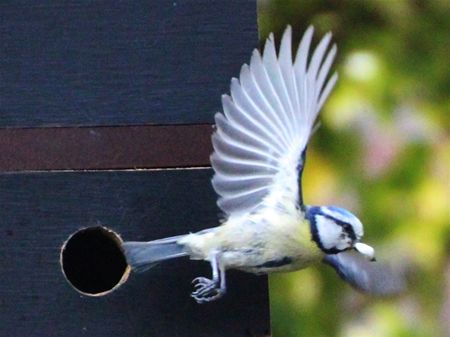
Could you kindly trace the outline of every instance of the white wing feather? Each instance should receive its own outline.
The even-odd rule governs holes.
[[[317,115],[337,80],[336,73],[326,82],[331,65],[336,53],[336,45],[327,52],[331,36],[330,32],[325,35],[315,50],[308,65],[308,56],[314,28],[309,27],[303,37],[293,63],[292,56],[292,27],[288,27],[283,34],[279,54],[277,58],[273,34],[267,39],[262,58],[257,49],[252,54],[250,65],[244,64],[241,70],[239,80],[234,77],[231,81],[230,96],[222,95],[223,112],[215,115],[216,131],[213,135],[212,140],[214,151],[211,157],[211,163],[215,173],[211,183],[219,196],[218,205],[228,216],[241,215],[252,211],[261,204],[272,205],[289,202],[295,205],[300,202],[299,195],[298,176],[302,166],[301,155],[307,144]]]

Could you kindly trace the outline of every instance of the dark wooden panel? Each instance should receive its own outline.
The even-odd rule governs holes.
[[[211,125],[176,125],[170,126],[93,127],[75,128],[0,129],[0,171],[83,169],[109,169],[206,166],[209,166],[209,156],[212,150],[210,138],[213,129]]]
[[[127,283],[110,295],[97,298],[82,296],[71,288],[62,275],[59,263],[60,248],[69,235],[82,227],[103,224],[121,234],[124,239],[149,240],[217,225],[217,212],[214,193],[209,183],[211,170],[173,170],[169,171],[151,171],[35,173],[12,173],[0,175],[0,336],[16,337],[115,336],[149,336],[156,337],[179,336],[205,337],[224,336],[235,337],[261,336],[269,327],[268,299],[266,278],[231,271],[228,276],[228,294],[221,300],[210,304],[198,305],[189,296],[192,278],[210,274],[209,266],[202,262],[185,260],[171,261],[160,265],[145,274],[131,276]]]
[[[230,77],[238,75],[241,64],[249,59],[252,48],[257,45],[256,1],[237,0],[225,1],[220,0],[134,1],[40,1],[7,2],[0,5],[0,126],[12,127],[62,125],[89,125],[213,123],[213,115],[220,107],[220,95],[228,91]]]

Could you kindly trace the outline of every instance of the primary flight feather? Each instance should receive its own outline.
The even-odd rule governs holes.
[[[319,110],[337,80],[336,73],[326,82],[326,78],[336,51],[335,45],[331,50],[327,50],[332,35],[326,34],[316,49],[308,66],[308,58],[313,32],[312,26],[307,30],[301,42],[294,63],[292,59],[291,40],[291,28],[287,27],[282,39],[278,58],[276,54],[274,39],[272,33],[266,42],[263,57],[256,49],[253,53],[250,64],[242,67],[239,80],[232,78],[231,83],[231,96],[222,95],[223,113],[218,113],[215,118],[217,130],[212,139],[214,150],[210,160],[215,173],[212,181],[213,187],[219,196],[218,205],[228,216],[236,216],[251,212],[265,202],[278,203],[283,197],[295,204],[302,202],[299,198],[301,186],[297,183],[303,167],[302,156]]]
[[[305,161],[306,148],[318,114],[336,82],[337,75],[328,76],[336,51],[335,44],[330,49],[331,33],[326,34],[311,53],[313,27],[307,28],[293,59],[291,27],[287,27],[282,38],[278,55],[272,33],[267,40],[262,55],[255,49],[248,64],[242,66],[239,77],[231,80],[230,95],[222,95],[222,111],[215,115],[216,130],[212,137],[214,151],[210,158],[214,173],[212,184],[218,195],[218,205],[225,214],[225,220],[220,226],[189,234],[146,242],[125,242],[123,246],[128,262],[135,271],[144,271],[161,261],[186,255],[193,259],[210,261],[212,269],[212,278],[200,277],[193,280],[194,290],[191,296],[199,303],[209,302],[222,296],[226,290],[226,270],[232,268],[259,274],[280,271],[290,271],[300,269],[322,261],[332,266],[342,278],[355,287],[371,293],[386,294],[400,290],[401,282],[388,283],[368,282],[368,278],[382,269],[370,267],[374,256],[374,249],[360,242],[363,235],[363,225],[352,213],[335,206],[308,206],[303,203],[301,177]],[[356,261],[347,251],[355,249],[365,258]]]

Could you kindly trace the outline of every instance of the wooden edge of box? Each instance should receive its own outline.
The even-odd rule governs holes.
[[[0,172],[63,170],[141,169],[183,167],[194,167],[209,166],[209,156],[212,150],[211,142],[212,126],[208,124],[196,124],[192,125],[153,125],[131,126],[71,127],[21,128],[0,128]]]

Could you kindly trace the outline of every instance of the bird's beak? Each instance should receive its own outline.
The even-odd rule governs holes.
[[[354,245],[354,249],[366,257],[371,261],[376,261],[375,257],[375,253],[374,249],[370,246],[359,242]]]

